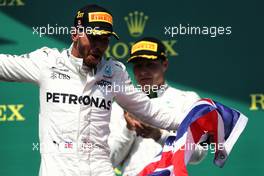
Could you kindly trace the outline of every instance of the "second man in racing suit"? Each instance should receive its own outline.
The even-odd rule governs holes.
[[[151,126],[139,120],[139,117],[135,117],[131,114],[126,112],[116,103],[114,103],[112,109],[110,125],[110,130],[111,132],[108,141],[111,152],[110,157],[114,166],[120,166],[123,176],[136,176],[144,167],[146,165],[151,162],[153,158],[159,154],[166,139],[170,134],[168,131],[159,129]],[[195,92],[179,90],[168,85],[165,81],[165,74],[168,67],[168,60],[163,53],[165,53],[165,47],[160,40],[150,37],[146,37],[140,40],[139,40],[132,45],[130,62],[133,66],[134,75],[137,82],[146,94],[150,97],[152,102],[163,109],[171,113],[174,113],[177,117],[181,117],[186,113],[193,103],[200,99],[199,97]],[[201,148],[198,144],[196,150],[192,156],[190,163],[195,164],[202,160],[206,155],[206,151]],[[157,46],[157,51],[152,51],[155,45]],[[152,90],[148,90],[147,87],[152,87]],[[149,46],[145,48],[144,46]]]

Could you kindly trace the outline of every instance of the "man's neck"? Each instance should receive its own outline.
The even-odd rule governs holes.
[[[148,96],[150,98],[157,98],[158,96],[158,91],[160,91],[163,86],[164,88],[165,82],[166,81],[161,81],[163,82],[157,85],[152,85],[151,87],[153,88],[154,86],[158,86],[158,89],[154,89],[156,91],[153,91],[153,89],[150,89],[149,91],[145,92]]]
[[[155,98],[159,97],[158,96],[157,92],[149,91],[151,92],[147,93],[147,95],[150,99]]]

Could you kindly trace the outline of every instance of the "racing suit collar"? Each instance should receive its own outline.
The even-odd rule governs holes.
[[[157,91],[157,97],[161,97],[168,88],[168,84],[165,82],[166,83],[162,86],[163,87],[158,90]]]

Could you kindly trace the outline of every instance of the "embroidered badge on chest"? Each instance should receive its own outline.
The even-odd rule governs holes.
[[[104,71],[103,76],[107,78],[112,78],[113,74],[113,72],[112,67],[107,65],[104,69]]]

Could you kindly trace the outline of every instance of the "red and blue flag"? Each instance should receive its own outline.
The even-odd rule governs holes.
[[[241,113],[222,104],[209,99],[201,99],[193,105],[181,123],[175,136],[170,136],[166,141],[161,154],[153,159],[153,161],[149,164],[140,172],[139,176],[188,176],[187,168],[186,167],[195,149],[195,145],[207,140],[210,136],[210,143],[215,145],[215,151],[214,164],[222,168],[234,145],[247,124],[247,118]]]

